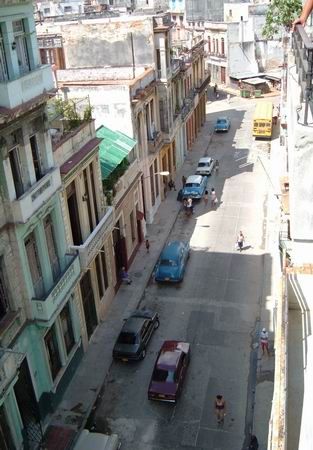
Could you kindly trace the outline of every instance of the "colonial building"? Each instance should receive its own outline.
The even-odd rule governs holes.
[[[79,314],[81,332],[85,349],[92,334],[100,321],[104,319],[107,310],[114,296],[114,286],[116,282],[116,274],[113,259],[113,249],[111,236],[114,214],[112,206],[106,206],[102,188],[99,159],[99,145],[101,140],[96,137],[94,122],[91,117],[91,110],[88,99],[65,102],[60,99],[50,105],[50,116],[57,105],[60,114],[50,119],[50,132],[52,136],[54,161],[60,168],[62,184],[62,189],[60,194],[63,220],[65,225],[67,247],[74,254],[79,253],[81,269],[78,292],[77,307]]]
[[[54,85],[50,66],[40,64],[34,23],[32,2],[10,0],[0,7],[1,24],[0,111],[1,146],[0,155],[0,343],[1,347],[0,366],[0,447],[4,449],[10,448],[28,448],[41,442],[42,424],[47,414],[53,409],[82,355],[81,334],[79,316],[79,295],[77,287],[80,276],[80,265],[79,256],[71,251],[67,242],[59,193],[61,186],[60,172],[54,161],[46,105],[48,98],[53,95]]]

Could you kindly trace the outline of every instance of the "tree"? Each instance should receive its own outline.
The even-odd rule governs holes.
[[[302,8],[302,4],[301,0],[272,0],[269,4],[266,16],[266,21],[262,31],[263,36],[271,40],[283,27],[287,31],[289,31],[291,27],[293,20],[299,16],[301,12]]]

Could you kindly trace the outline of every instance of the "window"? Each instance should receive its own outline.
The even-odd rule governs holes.
[[[157,160],[155,160],[154,163],[155,182],[156,197],[160,196],[159,195],[159,177],[157,173],[158,171],[157,164]]]
[[[156,56],[157,66],[157,70],[160,71],[161,69],[161,62],[160,53],[160,49],[156,49]]]
[[[6,59],[3,41],[1,30],[0,28],[0,82],[8,80],[7,64]]]
[[[219,43],[217,38],[216,40],[216,52],[218,55],[219,51]]]
[[[0,257],[0,319],[2,319],[6,314],[8,312],[9,306],[8,292],[7,289],[5,279],[4,264],[3,257]]]
[[[154,181],[153,166],[151,165],[149,170],[150,174],[150,180],[151,196],[152,206],[154,206],[155,202],[155,198]]]
[[[50,8],[44,8],[44,15],[46,15],[50,14]]]
[[[225,55],[225,45],[224,38],[221,38],[221,51],[222,55]]]
[[[91,199],[89,191],[88,180],[87,169],[86,169],[83,171],[84,183],[85,192],[83,198],[87,204],[87,208],[88,214],[89,224],[90,232],[94,231],[93,230],[93,223],[91,207],[91,202],[90,204]]]
[[[230,8],[229,12],[229,16],[232,17],[232,10]]]
[[[133,243],[136,239],[136,235],[134,221],[134,217],[133,210],[130,214],[130,219],[131,233],[132,241]]]
[[[90,169],[90,181],[92,190],[93,202],[94,211],[96,222],[97,225],[99,222],[98,209],[97,204],[97,200],[95,187],[95,183],[94,170],[93,163],[91,163],[89,167]]]
[[[15,188],[16,196],[18,199],[24,192],[24,188],[22,180],[21,167],[19,148],[20,147],[16,146],[9,151],[9,158],[12,175]]]
[[[182,23],[184,19],[184,17],[183,16],[179,16],[180,22]]]
[[[66,188],[67,195],[67,199],[69,216],[71,227],[73,243],[75,245],[82,245],[82,237],[80,223],[77,199],[75,185],[74,181]]]
[[[60,268],[59,259],[57,253],[57,249],[56,245],[55,236],[52,220],[50,215],[48,215],[44,220],[44,228],[46,239],[49,257],[49,259],[52,271],[53,279],[55,281],[57,280],[60,274]]]
[[[42,298],[44,291],[43,279],[41,269],[39,258],[35,236],[34,231],[25,239],[25,245],[28,262],[32,280],[36,298]]]
[[[176,15],[173,15],[172,18],[173,21],[176,22]]]
[[[15,49],[17,56],[19,66],[20,76],[30,71],[30,67],[27,46],[26,37],[25,33],[23,20],[20,20],[11,22],[13,26],[14,40],[16,45],[16,49]]]
[[[49,330],[44,339],[45,340],[45,344],[48,356],[48,359],[52,377],[53,381],[55,379],[61,367],[60,357],[59,352],[56,333],[56,332],[54,324],[50,330]]]
[[[71,13],[72,11],[72,6],[65,6],[64,9],[64,13]]]
[[[68,354],[69,354],[75,343],[73,329],[71,316],[70,311],[70,306],[68,302],[61,312],[60,316],[62,332],[64,340],[67,353]]]
[[[37,181],[43,177],[43,173],[41,165],[39,149],[38,148],[36,135],[34,135],[30,137],[30,143],[34,168],[35,172],[36,179]]]
[[[103,246],[99,253],[97,256],[95,260],[96,266],[97,277],[99,293],[100,298],[102,298],[106,289],[107,289],[109,284],[108,281],[107,269],[106,262],[105,253],[105,249]]]

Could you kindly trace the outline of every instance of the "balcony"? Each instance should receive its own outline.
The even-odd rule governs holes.
[[[91,262],[99,251],[103,244],[106,234],[110,231],[113,226],[114,222],[114,208],[109,206],[106,210],[105,214],[96,227],[83,244],[78,246],[69,246],[73,250],[78,251],[81,266],[82,270],[86,270]]]
[[[61,180],[59,168],[53,168],[46,174],[20,197],[11,203],[11,209],[14,223],[26,223],[31,216],[56,192],[61,185]]]
[[[55,284],[50,292],[43,298],[32,298],[32,310],[35,319],[41,321],[49,321],[53,318],[54,314],[62,304],[65,299],[70,293],[73,287],[80,275],[80,261],[78,255],[66,255],[66,266],[58,281]]]
[[[148,152],[152,154],[157,153],[163,144],[163,135],[161,131],[157,132],[156,131],[154,139],[150,138],[148,140]]]
[[[46,92],[54,89],[54,82],[50,65],[43,65],[38,68],[29,72],[14,80],[5,81],[0,83],[0,106],[8,109],[12,109],[35,98]]]
[[[171,66],[172,76],[176,76],[180,71],[181,67],[183,61],[179,59],[173,59],[171,62]]]
[[[197,88],[196,86],[196,91],[200,94],[205,90],[207,86],[210,82],[211,75],[208,73],[206,73],[204,79],[199,79],[199,83],[198,81],[199,86]]]
[[[12,352],[9,348],[4,350],[0,350],[0,392],[3,393],[5,391],[17,374],[19,367],[23,360],[25,355],[22,353],[16,352]]]
[[[308,118],[309,106],[311,115],[313,114],[313,109],[312,94],[313,88],[312,84],[313,74],[313,43],[302,26],[298,25],[295,30],[292,36],[293,37],[292,46],[294,53],[296,65],[296,69],[298,74],[298,83],[301,89],[301,94],[300,103],[304,102],[304,115],[303,117],[304,125],[308,125]]]

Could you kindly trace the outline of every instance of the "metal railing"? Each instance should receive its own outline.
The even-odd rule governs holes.
[[[303,26],[297,25],[292,35],[292,47],[294,52],[299,84],[301,88],[301,101],[305,102],[304,115],[304,125],[308,125],[308,110],[309,106],[313,115],[312,81],[313,71],[313,43],[305,31]]]

